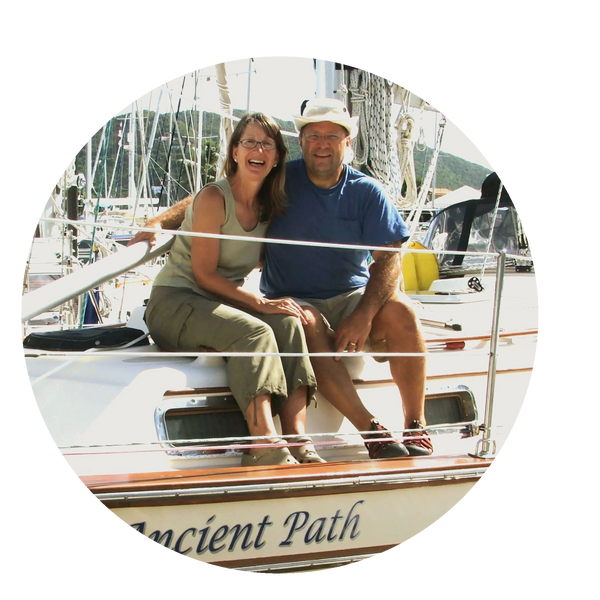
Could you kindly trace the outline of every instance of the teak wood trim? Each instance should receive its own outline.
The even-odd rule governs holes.
[[[137,492],[165,492],[202,488],[206,489],[228,486],[228,493],[217,496],[180,497],[168,498],[114,499],[103,500],[106,505],[112,508],[119,508],[133,505],[138,506],[186,504],[198,504],[246,500],[290,496],[308,496],[346,493],[354,489],[346,484],[335,487],[336,480],[355,477],[373,477],[379,475],[426,475],[447,471],[467,471],[472,468],[486,468],[492,463],[492,459],[481,459],[464,455],[455,456],[390,459],[382,461],[353,461],[317,464],[252,467],[236,467],[189,470],[177,472],[163,472],[84,476],[79,477],[90,491],[96,494],[133,494]],[[236,492],[236,487],[259,485],[294,483],[310,483],[316,481],[328,481],[327,487],[296,489],[290,492],[284,489],[252,492]],[[406,481],[394,484],[374,480],[359,490],[370,491],[428,485],[446,485],[454,480],[439,479],[431,482],[417,481]],[[479,477],[466,477],[460,480],[466,482]]]
[[[164,397],[170,397],[211,394],[216,395],[224,394],[228,395],[232,393],[229,387],[207,387],[205,388],[191,388],[176,390],[169,390],[165,391]],[[448,378],[488,376],[488,371],[473,371],[471,372],[464,372],[447,374],[447,373],[442,374],[428,375],[426,380],[435,380]],[[367,380],[359,379],[354,379],[353,383],[358,389],[367,387],[383,385],[394,385],[393,378],[387,378],[385,379],[371,379]],[[533,367],[523,367],[519,368],[497,369],[496,375],[520,373],[533,371]]]

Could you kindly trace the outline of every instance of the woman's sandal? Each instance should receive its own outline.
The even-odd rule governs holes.
[[[319,456],[315,449],[311,439],[307,437],[302,437],[298,438],[291,438],[287,441],[292,444],[303,443],[299,446],[295,445],[290,446],[290,453],[300,464],[315,463],[325,463],[326,461]]]
[[[242,466],[256,466],[275,465],[298,464],[298,462],[292,455],[286,446],[274,447],[276,448],[269,447],[252,454],[244,453],[242,457]]]

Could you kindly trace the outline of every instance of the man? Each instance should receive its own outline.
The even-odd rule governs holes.
[[[372,265],[367,267],[368,251],[285,245],[267,243],[265,264],[261,280],[261,291],[268,297],[291,296],[301,301],[310,322],[304,327],[310,352],[361,352],[369,339],[372,346],[385,347],[392,353],[425,353],[418,320],[409,299],[398,291],[401,267],[398,253],[381,250],[372,252]],[[380,183],[343,163],[357,132],[357,117],[351,118],[343,102],[324,99],[307,102],[302,114],[294,117],[303,157],[287,164],[286,192],[288,204],[285,216],[274,219],[268,236],[275,239],[304,240],[355,245],[399,247],[408,237],[408,231],[398,212],[388,200]],[[361,402],[347,370],[338,357],[311,357],[320,392],[360,431],[379,431],[383,429]],[[424,426],[425,357],[390,357],[391,375],[402,394],[406,429],[420,429]],[[403,445],[395,441],[367,444],[371,458],[431,454],[432,447],[428,436],[407,435]]]
[[[260,289],[269,298],[291,296],[298,300],[307,316],[305,332],[310,352],[361,352],[369,341],[371,347],[386,348],[389,353],[426,353],[419,322],[409,299],[398,290],[401,268],[398,252],[375,250],[370,254],[373,262],[368,266],[369,252],[364,250],[300,246],[271,243],[267,245]],[[344,159],[357,132],[357,117],[351,117],[342,101],[329,99],[308,101],[301,115],[294,116],[303,158],[287,163],[286,195],[288,204],[285,215],[274,218],[267,235],[274,239],[298,240],[375,247],[399,248],[409,237],[406,225],[378,182],[345,164]],[[370,457],[375,459],[432,454],[433,447],[423,428],[425,424],[424,405],[426,360],[424,356],[389,357],[390,371],[402,397],[405,428],[410,430],[402,443],[392,437],[361,402],[345,365],[336,357],[313,357],[312,361],[320,391],[363,435]],[[149,224],[172,228],[177,226],[182,202],[162,218],[153,219]]]

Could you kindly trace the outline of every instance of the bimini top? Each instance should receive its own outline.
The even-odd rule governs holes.
[[[438,251],[459,251],[488,252],[498,252],[503,251],[509,254],[518,254],[527,244],[514,205],[510,199],[500,199],[494,222],[496,199],[481,198],[459,202],[439,211],[432,220],[423,242],[426,247]],[[460,275],[479,270],[485,265],[496,265],[493,257],[440,254],[438,260],[440,276]],[[490,243],[490,233],[493,229],[491,244]]]

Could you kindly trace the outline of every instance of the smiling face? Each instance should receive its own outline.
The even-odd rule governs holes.
[[[321,122],[319,123],[311,123],[303,127],[300,137],[300,144],[306,165],[308,176],[315,185],[324,188],[333,187],[338,181],[343,170],[343,162],[346,150],[351,145],[351,139],[346,128],[330,122]]]
[[[275,140],[268,136],[262,127],[256,123],[250,123],[245,127],[239,141],[233,149],[233,158],[237,165],[237,170],[240,175],[263,179],[268,175],[279,160],[279,154],[276,148]],[[265,149],[261,144],[257,144],[254,148],[246,148],[241,142],[263,142],[273,147],[270,149]]]
[[[277,122],[262,113],[249,113],[242,117],[233,131],[227,150],[227,155],[223,167],[222,173],[231,182],[243,177],[243,185],[250,184],[246,191],[257,190],[260,207],[260,214],[261,222],[266,222],[274,215],[283,213],[285,202],[285,170],[287,154],[287,149]],[[275,142],[275,149],[265,148],[261,145],[257,145],[253,148],[244,147],[255,142]]]

